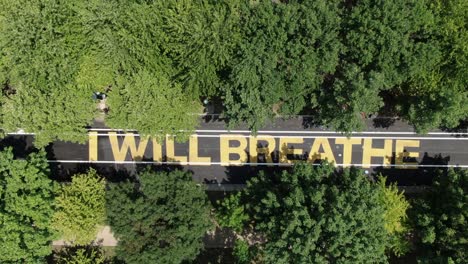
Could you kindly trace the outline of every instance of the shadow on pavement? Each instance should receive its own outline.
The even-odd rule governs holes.
[[[431,185],[434,176],[434,172],[441,169],[446,171],[448,167],[433,167],[429,166],[425,167],[410,168],[392,167],[387,167],[381,166],[373,169],[371,176],[376,176],[380,174],[387,177],[387,182],[395,182],[400,186],[410,186]],[[267,174],[272,174],[287,170],[291,170],[292,166],[283,166],[275,165],[271,166],[259,165],[257,166],[246,165],[242,166],[224,166],[226,177],[221,182],[205,179],[203,183],[210,184],[244,184],[253,177],[257,175],[262,171]],[[443,156],[440,154],[429,156],[428,153],[424,153],[421,161],[416,164],[422,165],[440,165],[444,166],[449,164],[450,156]],[[397,157],[406,163],[411,162],[416,162],[415,158],[407,157]],[[395,157],[393,157],[390,163],[395,164]],[[319,163],[320,159],[316,159],[313,163]],[[336,170],[342,170],[341,167]],[[261,159],[258,160],[262,163]]]
[[[375,168],[372,174],[374,176],[381,174],[387,177],[387,182],[396,182],[400,186],[410,186],[427,185],[431,185],[434,177],[434,172],[441,169],[445,171],[447,170],[447,167],[424,167],[410,168],[388,167],[382,167],[384,166]],[[426,152],[418,164],[421,165],[447,165],[450,160],[450,156],[443,156],[439,154],[433,156],[429,156]],[[411,162],[414,160],[410,160],[403,158],[403,162]],[[394,163],[394,160],[391,161]]]
[[[388,128],[394,124],[396,120],[395,118],[387,117],[380,117],[378,116],[373,119],[373,126],[376,128]]]
[[[32,137],[28,136],[8,136],[0,140],[0,150],[3,150],[9,147],[12,147],[13,153],[15,158],[22,159],[26,158],[29,154],[34,152],[38,150],[33,146],[33,141]]]
[[[135,163],[125,164],[102,164],[83,162],[85,163],[55,163],[48,163],[51,170],[52,179],[61,182],[71,181],[71,177],[75,174],[82,173],[86,173],[91,168],[95,169],[98,173],[100,175],[110,182],[121,182],[129,179],[133,180],[138,173],[147,168],[149,168],[154,171],[163,171],[184,170],[184,169],[182,165],[148,164]],[[52,147],[46,147],[47,153],[47,158],[50,160],[56,160]],[[153,158],[143,157],[136,157],[135,161],[146,161],[153,162]],[[163,161],[170,161],[165,156]],[[185,170],[190,173],[194,173],[189,170]]]
[[[271,154],[268,157],[267,154],[259,153],[255,156],[250,157],[250,151],[245,151],[248,158],[248,162],[255,163],[278,163],[278,165],[257,165],[225,166],[226,179],[224,179],[220,182],[207,180],[205,179],[204,183],[214,184],[218,183],[225,184],[244,184],[253,177],[259,174],[260,171],[263,171],[268,174],[279,172],[286,170],[291,169],[291,166],[279,166],[280,156],[280,151],[277,150],[272,152],[268,151],[268,144],[263,145],[259,141],[257,147],[267,149],[265,152]],[[292,154],[288,154],[286,158],[291,159],[303,160],[307,158],[308,153],[306,152],[300,156],[296,156]],[[291,147],[290,150],[294,150]]]
[[[302,127],[305,129],[315,128],[323,126],[322,125],[322,124],[312,116],[303,116],[302,119]]]

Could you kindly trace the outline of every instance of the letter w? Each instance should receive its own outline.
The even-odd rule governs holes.
[[[135,140],[135,136],[127,133],[124,137],[123,142],[121,147],[119,147],[119,141],[116,132],[109,132],[109,138],[114,158],[115,161],[125,161],[129,148],[130,150],[130,154],[133,160],[141,160],[144,155],[148,141],[148,139],[141,139],[138,148],[136,145]]]

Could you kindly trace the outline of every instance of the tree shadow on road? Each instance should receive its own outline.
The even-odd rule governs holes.
[[[435,167],[439,165],[444,166],[448,165],[450,160],[450,156],[442,156],[442,154],[437,154],[430,157],[427,152],[425,152],[420,162],[417,162],[416,166],[409,165],[406,168],[402,167],[395,167],[397,166],[387,167],[382,166],[374,168],[373,176],[376,176],[380,174],[387,177],[388,183],[395,182],[400,186],[410,186],[427,185],[431,185],[433,179],[435,174],[433,173],[437,170],[441,170],[446,171],[448,167]],[[400,157],[396,157],[407,163],[413,162],[416,160],[413,158],[409,158],[402,156]],[[395,158],[393,158],[391,163],[395,165]],[[424,166],[416,167],[418,165],[422,165]]]
[[[396,120],[395,118],[387,117],[382,117],[376,116],[378,117],[373,118],[373,126],[376,128],[385,128],[387,129],[394,124]]]
[[[30,154],[39,150],[33,146],[33,138],[30,136],[20,136],[14,135],[16,136],[8,136],[0,140],[0,150],[3,150],[9,147],[11,147],[13,152],[14,157],[17,159],[23,159],[25,158]]]

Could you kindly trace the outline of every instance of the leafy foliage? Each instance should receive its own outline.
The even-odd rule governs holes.
[[[59,252],[54,255],[54,263],[61,264],[97,264],[112,263],[106,259],[102,248],[95,246],[91,246],[83,246],[65,247]]]
[[[240,10],[240,29],[242,40],[236,48],[236,53],[229,65],[230,75],[224,87],[226,114],[232,126],[244,121],[255,130],[262,126],[273,114],[273,106],[279,107],[278,114],[298,114],[307,104],[311,107],[317,106],[316,99],[313,93],[319,90],[325,74],[333,72],[338,62],[338,52],[341,47],[338,38],[339,21],[337,1],[316,1],[312,2],[290,1],[286,4],[273,3],[276,1],[243,1]]]
[[[342,263],[381,262],[385,261],[386,232],[383,217],[385,210],[380,201],[379,192],[360,170],[353,168],[345,170],[341,173],[335,172],[333,166],[326,163],[321,166],[314,166],[303,162],[295,165],[292,171],[274,175],[267,175],[263,173],[249,182],[245,194],[250,203],[246,205],[251,218],[254,222],[255,230],[264,234],[267,241],[264,246],[264,255],[266,263]]]
[[[468,77],[466,73],[468,69],[468,23],[466,16],[468,9],[468,2],[463,0],[433,0],[429,6],[435,17],[434,22],[426,31],[427,41],[431,47],[432,60],[418,62],[410,67],[415,68],[420,68],[415,75],[410,78],[408,85],[403,87],[403,93],[401,102],[402,114],[415,125],[416,129],[423,132],[442,125],[451,128],[456,127],[461,120],[468,118],[468,106],[466,102],[468,98]]]
[[[236,258],[238,264],[246,264],[250,263],[251,258],[249,250],[249,246],[247,242],[243,240],[239,240],[239,239],[235,241],[235,244],[233,250],[233,254]]]
[[[116,0],[66,1],[51,0],[15,1],[0,0],[0,84],[3,89],[1,119],[3,131],[10,132],[20,129],[37,134],[36,146],[44,146],[54,140],[85,142],[85,127],[91,123],[96,113],[96,106],[91,97],[93,91],[109,92],[109,114],[107,124],[115,128],[134,128],[154,137],[174,132],[179,140],[187,139],[179,130],[193,131],[198,123],[197,114],[201,112],[200,97],[216,97],[222,100],[224,115],[230,127],[244,123],[255,131],[275,116],[286,116],[302,113],[313,114],[316,123],[346,132],[363,129],[363,116],[386,109],[412,123],[420,133],[440,126],[452,128],[468,117],[467,66],[468,34],[466,18],[468,3],[463,0],[372,0],[350,1],[329,0],[305,1],[196,0],[168,1],[120,1]]]
[[[153,73],[162,73],[169,74],[173,71],[170,63],[161,51],[161,46],[165,37],[164,33],[161,28],[162,22],[161,10],[158,3],[146,3],[143,1],[109,1],[95,0],[80,5],[80,13],[82,13],[84,30],[92,42],[92,47],[86,55],[91,58],[83,61],[90,63],[97,72],[93,73],[91,71],[91,76],[112,75],[114,78],[106,78],[110,85],[115,85],[116,79],[131,77],[141,71],[147,71]],[[82,78],[85,79],[90,76],[83,73]]]
[[[26,160],[15,160],[11,149],[7,149],[0,152],[0,262],[5,263],[36,263],[43,262],[46,256],[51,253],[50,244],[54,237],[54,233],[51,227],[51,223],[54,210],[54,184],[48,177],[49,171],[46,157],[44,152],[34,153],[29,155]]]
[[[56,198],[56,204],[57,208],[53,220],[53,226],[66,242],[70,242],[75,245],[85,245],[90,243],[95,239],[100,225],[104,224],[105,218],[105,183],[96,173],[95,169],[90,169],[87,174],[78,174],[73,176],[71,184],[62,186],[60,193]]]
[[[420,242],[425,250],[425,255],[422,260],[428,263],[465,263],[467,258],[466,249],[468,246],[467,228],[468,210],[468,170],[456,169],[450,169],[445,173],[439,170],[433,185],[433,189],[424,200],[419,200],[415,205],[415,228],[419,232]]]
[[[406,212],[410,206],[408,201],[405,198],[403,192],[399,192],[395,182],[387,186],[386,185],[386,178],[382,176],[379,177],[378,185],[380,193],[380,202],[384,205],[385,211],[384,216],[385,228],[390,239],[389,248],[391,252],[397,256],[401,256],[408,252],[410,248],[409,242],[405,236],[409,229],[407,221],[408,221]]]
[[[431,22],[433,18],[424,1],[416,0],[409,1],[405,0],[388,1],[380,0],[364,0],[362,1],[346,1],[342,9],[340,33],[343,47],[340,53],[339,67],[325,84],[325,89],[321,90],[319,114],[322,121],[341,131],[350,131],[362,129],[361,113],[376,113],[383,105],[382,98],[379,96],[380,92],[398,86],[414,74],[410,65],[426,63],[430,48],[415,37]]]
[[[181,171],[165,172],[153,172],[146,170],[139,174],[137,183],[126,182],[110,185],[107,195],[107,206],[109,223],[119,243],[117,250],[117,256],[129,263],[178,263],[195,259],[202,247],[202,238],[212,225],[209,219],[210,213],[210,207],[203,189],[191,180],[190,174]]]
[[[221,84],[224,76],[218,72],[225,71],[236,51],[236,46],[241,40],[239,21],[240,17],[239,11],[242,0],[235,0],[209,1],[204,0],[194,1],[164,1],[163,7],[159,7],[164,13],[160,15],[163,19],[162,28],[166,35],[166,39],[163,45],[174,66],[176,72],[175,79],[182,84],[184,90],[195,98],[199,96],[219,96]]]
[[[80,142],[84,142],[86,138],[86,131],[84,127],[90,123],[94,117],[95,105],[91,99],[91,90],[78,85],[75,79],[80,67],[79,63],[81,54],[85,48],[85,37],[82,33],[79,16],[73,7],[73,1],[65,3],[56,0],[38,1],[1,1],[0,15],[2,22],[0,28],[0,83],[7,85],[12,92],[8,96],[2,97],[3,103],[2,112],[5,131],[9,132],[23,129],[27,132],[37,132],[36,146],[43,146],[52,141],[58,139]]]
[[[232,194],[228,197],[222,200],[219,204],[219,206],[216,211],[216,217],[218,222],[221,226],[231,228],[238,232],[242,231],[245,223],[249,218],[245,212],[245,208],[241,203],[241,193],[239,192],[235,194]]]
[[[75,86],[67,86],[67,93],[61,93],[60,91],[46,92],[42,92],[35,90],[29,90],[23,94],[20,90],[11,100],[7,100],[3,106],[4,116],[4,129],[7,131],[16,131],[21,128],[27,132],[36,132],[34,144],[38,147],[43,147],[55,140],[61,140],[84,143],[87,138],[87,131],[85,127],[93,118],[85,112],[92,113],[95,107],[88,102],[92,102],[91,97],[89,92],[85,97],[75,97],[73,93],[77,94],[82,93],[81,89]]]
[[[110,92],[108,102],[110,109],[109,115],[106,119],[106,123],[112,127],[129,128],[137,129],[140,134],[154,137],[161,140],[165,138],[166,134],[175,135],[175,139],[179,141],[187,140],[198,122],[198,116],[196,113],[201,110],[201,105],[188,98],[183,92],[181,86],[170,82],[168,79],[161,76],[159,79],[148,72],[140,72],[130,82],[122,80],[123,84],[119,85]]]
[[[100,82],[107,83],[110,90],[107,102],[109,109],[109,114],[106,118],[106,124],[115,128],[126,128],[137,129],[141,134],[161,139],[167,134],[175,135],[177,140],[184,141],[198,123],[198,114],[202,109],[197,97],[187,91],[176,80],[185,81],[174,77],[180,75],[173,66],[166,53],[171,53],[171,48],[176,49],[177,43],[173,45],[169,43],[171,41],[170,34],[179,35],[179,31],[172,31],[164,26],[169,21],[173,27],[193,25],[185,20],[191,14],[183,12],[184,4],[190,5],[188,1],[181,3],[164,4],[163,2],[147,3],[130,2],[120,3],[113,3],[113,10],[103,6],[102,2],[98,1],[86,8],[100,14],[100,19],[96,20],[93,16],[86,16],[84,20],[96,25],[99,35],[94,35],[95,44],[98,48],[87,61],[98,71],[94,72],[85,72],[81,75],[83,80],[92,80],[94,76],[109,76]],[[107,23],[110,18],[116,23]]]

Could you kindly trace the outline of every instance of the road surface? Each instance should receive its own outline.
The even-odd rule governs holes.
[[[468,135],[466,131],[456,133],[440,131],[433,131],[423,135],[416,134],[411,127],[402,122],[395,121],[389,129],[379,126],[378,120],[368,120],[368,127],[366,131],[352,133],[350,137],[337,132],[323,129],[319,127],[307,127],[307,120],[303,116],[287,120],[279,119],[267,125],[255,135],[242,127],[231,130],[227,130],[223,122],[216,120],[201,123],[200,127],[190,138],[188,142],[178,143],[169,138],[160,142],[142,139],[136,131],[110,130],[97,122],[89,131],[89,141],[85,144],[77,144],[65,142],[55,142],[47,148],[49,162],[55,171],[63,175],[83,170],[90,166],[94,167],[109,177],[117,177],[121,174],[133,173],[144,167],[151,166],[157,169],[179,168],[192,171],[194,180],[215,185],[243,184],[260,170],[272,172],[290,168],[295,162],[302,161],[316,164],[321,160],[326,159],[339,167],[357,166],[363,168],[367,173],[388,175],[390,181],[396,181],[401,185],[422,185],[429,184],[431,180],[429,171],[451,167],[468,168]],[[31,151],[33,136],[12,134],[2,141],[2,145],[14,145],[18,154]]]

